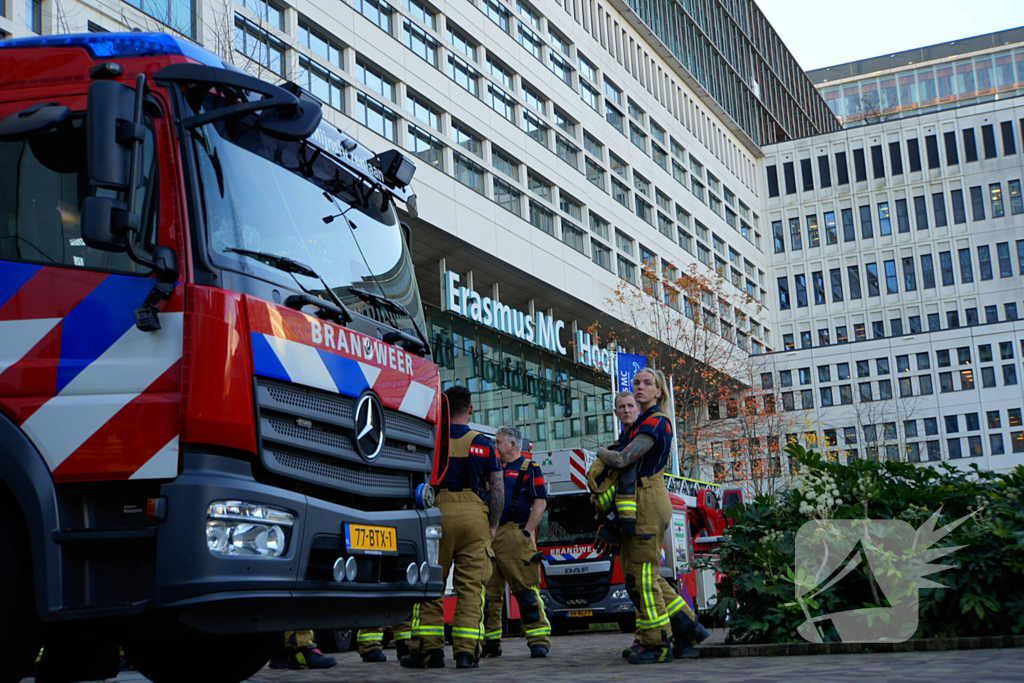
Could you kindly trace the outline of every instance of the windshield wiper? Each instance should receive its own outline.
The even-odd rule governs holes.
[[[418,340],[403,332],[397,331],[384,334],[383,341],[394,344],[421,355],[430,353],[429,343],[414,318],[405,306],[391,298],[353,287],[349,287],[347,291],[368,303],[375,304],[393,312],[408,317],[419,339]]]
[[[307,305],[313,305],[330,314],[341,324],[346,325],[353,321],[353,316],[347,307],[317,272],[310,267],[289,257],[258,251],[230,247],[225,250],[249,257],[274,268],[290,274],[297,285],[305,295],[293,295],[286,298],[285,305],[296,310],[300,310]],[[305,287],[294,275],[301,275],[319,280],[334,303],[326,301]]]

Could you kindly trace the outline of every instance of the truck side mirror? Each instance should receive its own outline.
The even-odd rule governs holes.
[[[110,252],[123,252],[127,249],[126,240],[126,230],[116,234],[114,224],[116,217],[125,215],[126,205],[122,202],[114,198],[93,196],[85,199],[82,204],[81,215],[81,224],[82,238],[88,247]]]
[[[87,162],[90,184],[94,187],[104,188],[127,193],[130,185],[132,147],[138,131],[133,130],[136,91],[129,86],[115,81],[101,80],[91,84],[88,91],[88,104],[86,125]]]

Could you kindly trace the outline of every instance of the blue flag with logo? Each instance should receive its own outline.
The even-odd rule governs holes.
[[[636,373],[647,366],[647,360],[645,356],[619,352],[618,355],[618,391],[632,391],[632,380]]]

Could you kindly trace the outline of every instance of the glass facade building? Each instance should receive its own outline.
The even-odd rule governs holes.
[[[629,7],[691,75],[717,102],[750,139],[759,146],[833,131],[839,128],[814,86],[755,3],[749,0],[722,2],[718,0],[625,0]]]
[[[516,425],[533,444],[535,452],[574,447],[592,449],[612,443],[618,436],[612,410],[611,377],[605,374],[463,318],[428,306],[426,310],[434,359],[440,368],[443,390],[455,384],[466,386],[474,393],[474,422],[495,429],[503,425]]]

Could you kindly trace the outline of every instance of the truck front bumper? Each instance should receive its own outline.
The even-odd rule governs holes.
[[[187,626],[210,633],[341,627],[355,628],[402,622],[409,616],[415,603],[440,597],[444,586],[439,565],[429,565],[428,575],[410,585],[405,572],[410,563],[420,567],[427,559],[425,528],[441,524],[437,509],[365,512],[255,481],[249,463],[217,455],[186,453],[183,473],[160,489],[167,502],[167,518],[158,527],[155,605],[159,614],[169,615]],[[206,544],[207,507],[215,501],[241,501],[285,510],[294,516],[294,525],[288,530],[286,550],[281,557],[227,556],[213,553]],[[396,528],[398,554],[366,554],[346,551],[344,532],[346,522]],[[356,558],[356,580],[335,582],[332,569],[336,559]]]
[[[541,596],[549,619],[580,619],[580,622],[598,623],[608,621],[616,621],[624,617],[631,617],[635,611],[633,604],[626,593],[624,584],[613,584],[607,594],[603,599],[586,604],[576,605],[566,605],[551,597],[550,592],[545,589],[540,589]],[[588,612],[589,615],[580,617],[575,615]]]

